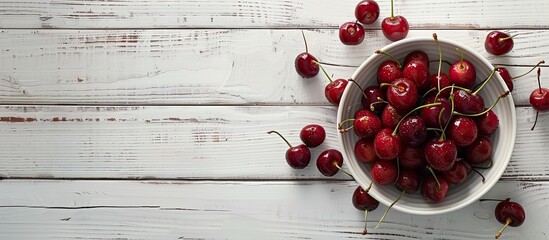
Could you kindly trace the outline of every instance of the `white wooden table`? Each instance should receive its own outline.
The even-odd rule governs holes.
[[[313,162],[304,170],[292,170],[284,160],[285,145],[278,138],[266,134],[267,130],[279,130],[295,143],[299,142],[299,130],[309,122],[326,126],[328,140],[318,149],[313,150],[313,160],[325,148],[339,148],[335,128],[336,108],[324,99],[323,90],[327,80],[321,75],[308,81],[299,77],[293,68],[294,57],[303,50],[301,30],[307,35],[310,49],[321,61],[343,65],[357,66],[377,49],[389,43],[380,32],[380,20],[368,28],[365,42],[356,47],[344,46],[337,37],[338,25],[354,19],[354,1],[306,0],[247,1],[235,0],[208,1],[148,0],[95,1],[75,0],[0,0],[0,176],[0,239],[428,239],[491,239],[501,226],[493,216],[494,203],[476,203],[456,212],[439,216],[414,216],[392,211],[379,229],[370,229],[370,235],[362,236],[363,213],[353,208],[350,198],[357,184],[341,173],[332,178],[322,177]],[[549,1],[456,0],[452,1],[396,0],[396,13],[406,16],[412,28],[408,37],[437,35],[459,41],[477,50],[493,63],[506,65],[513,76],[520,74],[542,59],[549,60]],[[535,114],[528,102],[529,93],[537,86],[535,73],[516,81],[512,95],[517,105],[518,127],[517,140],[511,161],[501,180],[486,196],[490,198],[511,198],[525,206],[527,220],[520,228],[508,228],[502,239],[547,239],[549,220],[549,114],[541,114],[536,131],[530,131]],[[514,51],[499,57],[490,56],[484,49],[484,37],[493,28],[516,34]],[[339,77],[349,77],[356,67],[329,66],[328,71]],[[549,65],[543,65],[542,85],[549,86]],[[381,18],[389,15],[389,1],[380,1]],[[372,226],[386,207],[381,207],[370,216]]]

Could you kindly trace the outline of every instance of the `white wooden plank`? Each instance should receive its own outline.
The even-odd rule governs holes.
[[[357,184],[351,181],[337,182],[309,181],[303,182],[147,182],[109,181],[21,181],[5,180],[0,183],[0,192],[9,194],[0,194],[0,227],[4,239],[197,239],[401,239],[493,239],[495,232],[502,226],[494,218],[493,213],[496,202],[476,202],[465,208],[452,213],[434,216],[417,216],[391,211],[383,224],[377,229],[372,228],[386,207],[381,205],[377,210],[369,214],[370,235],[362,236],[363,212],[354,209],[350,199]],[[546,232],[545,224],[549,217],[544,210],[549,204],[547,197],[549,186],[548,182],[500,182],[484,197],[501,199],[509,197],[523,206],[526,212],[526,220],[522,226],[515,228],[511,227],[506,230],[502,239],[543,239]]]
[[[167,0],[163,1],[145,0],[95,1],[69,0],[29,0],[25,1],[3,0],[0,6],[0,28],[196,28],[207,27],[248,28],[267,27],[271,28],[286,27],[336,27],[347,21],[354,21],[354,7],[358,1],[337,1],[321,0],[291,1],[287,0],[265,1],[249,1],[225,0],[212,2],[204,0],[192,1]],[[487,0],[479,1],[462,0],[433,2],[429,0],[417,0],[415,1],[395,1],[396,14],[406,16],[412,28],[506,28],[529,27],[548,27],[549,17],[543,13],[549,11],[549,3],[545,1],[526,0],[518,2],[514,1]],[[377,1],[381,10],[380,19],[390,15],[390,1]],[[379,19],[374,27],[379,28]]]
[[[0,108],[0,150],[2,157],[0,164],[0,174],[5,177],[78,178],[137,178],[230,179],[301,179],[324,178],[318,171],[315,164],[316,158],[324,149],[339,148],[335,129],[336,107],[301,106],[243,107],[232,106],[162,107],[54,107],[13,106]],[[504,179],[529,180],[549,180],[549,163],[546,157],[549,153],[549,143],[546,138],[549,133],[549,114],[541,113],[536,131],[529,131],[536,113],[530,108],[517,108],[518,130],[514,153],[507,170],[504,174]],[[265,134],[270,130],[277,130],[286,135],[292,144],[300,143],[299,132],[303,126],[313,123],[320,124],[326,128],[327,136],[325,143],[312,151],[312,161],[305,170],[293,170],[286,163],[284,156],[287,146],[277,136]],[[350,179],[343,174],[337,174],[337,179]]]
[[[296,74],[294,67],[294,57],[304,49],[300,30],[139,30],[85,31],[63,30],[40,31],[22,30],[3,30],[0,36],[0,102],[22,104],[135,104],[328,104],[323,94],[327,79],[321,73],[317,78],[304,80]],[[532,65],[549,56],[549,31],[535,30],[514,30],[510,33],[517,33],[515,49],[505,56],[493,57],[484,50],[484,38],[488,31],[437,31],[439,36],[459,41],[475,49],[495,64],[522,65]],[[345,46],[339,42],[336,30],[305,31],[308,38],[310,51],[323,62],[345,65],[357,66],[375,51],[389,43],[379,31],[368,32],[368,38],[362,45],[354,47]],[[536,87],[535,74],[516,81],[515,102],[520,105],[527,105],[529,93]],[[356,67],[326,67],[336,77],[350,77]],[[410,36],[429,36],[435,31],[429,30],[411,31]],[[526,67],[510,67],[511,74],[517,75],[526,71]],[[549,77],[543,76],[543,85],[549,85]]]

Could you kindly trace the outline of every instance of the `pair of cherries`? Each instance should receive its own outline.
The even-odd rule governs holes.
[[[326,136],[325,129],[321,126],[317,124],[311,124],[304,127],[300,132],[300,139],[304,143],[293,147],[278,131],[269,131],[268,134],[275,133],[283,139],[289,147],[285,155],[286,160],[289,166],[295,169],[303,169],[310,163],[311,155],[310,148],[315,148],[324,142]],[[317,167],[322,174],[326,176],[333,176],[340,170],[350,175],[347,171],[341,168],[343,161],[343,156],[340,151],[333,149],[329,149],[322,152],[317,159]]]
[[[341,25],[339,29],[339,37],[341,42],[346,45],[358,45],[364,40],[365,34],[365,28],[357,22],[367,25],[374,23],[378,18],[380,14],[379,5],[373,0],[363,0],[357,4],[355,8],[355,16],[358,21],[352,22],[347,22]],[[386,38],[392,41],[397,41],[406,37],[409,31],[409,25],[406,19],[402,16],[394,16],[394,7],[393,0],[391,0],[391,15],[382,21],[382,32]]]

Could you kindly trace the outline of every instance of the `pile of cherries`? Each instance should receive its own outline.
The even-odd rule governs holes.
[[[361,100],[363,107],[354,114],[354,118],[345,120],[339,124],[342,134],[352,129],[360,139],[355,143],[354,151],[356,158],[363,163],[371,164],[370,173],[372,180],[379,185],[393,185],[400,191],[410,195],[419,191],[424,199],[430,202],[439,202],[443,200],[451,184],[461,184],[475,167],[490,165],[492,152],[491,135],[497,130],[499,123],[498,116],[491,110],[500,99],[507,96],[509,92],[503,92],[487,109],[483,98],[479,93],[493,77],[495,70],[475,88],[476,75],[475,66],[463,57],[450,65],[448,74],[440,72],[442,59],[439,59],[439,72],[433,74],[429,72],[429,57],[425,52],[418,50],[409,53],[402,64],[388,53],[383,51],[377,53],[387,55],[391,59],[382,63],[377,70],[377,85],[369,86],[363,90],[363,96]],[[352,122],[352,127],[343,128],[347,122]],[[435,43],[439,45],[435,34]]]

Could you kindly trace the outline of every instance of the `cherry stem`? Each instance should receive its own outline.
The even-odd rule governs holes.
[[[508,217],[507,219],[506,217],[506,222],[504,226],[496,233],[495,238],[498,239],[499,239],[499,238],[502,234],[504,230],[505,230],[507,226],[512,223],[512,219]]]
[[[451,85],[450,95],[449,99],[451,104],[450,116],[449,118],[450,120],[453,116],[455,111],[454,110],[455,106],[454,97],[453,91],[455,86],[454,87],[454,83],[453,85]],[[446,125],[445,126],[443,130],[442,128],[442,133],[440,139],[439,137],[439,141],[445,140],[446,138],[445,132],[447,128],[449,125],[450,121],[447,121]],[[441,121],[439,125],[443,125],[441,123]]]
[[[490,201],[495,201],[500,202],[505,200],[499,199],[479,199],[479,202]]]
[[[468,93],[471,93],[471,90],[466,88],[460,87],[461,86],[450,85],[452,86],[447,86],[441,89],[440,90],[437,94],[436,96],[435,94],[435,99],[439,97],[440,93],[444,91],[445,90],[452,88],[451,92],[452,90],[452,93],[454,88],[455,88],[459,89]]]
[[[456,52],[457,50],[460,54],[460,68],[464,68],[463,67],[464,54],[462,50],[458,48],[456,48]]]
[[[404,193],[404,191],[401,191],[401,192],[398,198],[393,202],[391,204],[386,210],[379,221],[378,222],[376,226],[374,227],[377,229],[383,221],[386,216],[391,208],[400,200]]]
[[[333,161],[333,165],[340,170],[349,176],[353,178],[354,178],[349,172],[339,166],[336,161]]]
[[[433,33],[433,37],[435,41],[439,54],[439,62],[437,76],[437,88],[440,92],[440,75],[442,63],[442,54],[439,41],[436,33]]]
[[[365,99],[367,99],[367,97],[363,89],[357,82],[352,79],[348,79],[348,82],[352,82],[354,84],[360,89],[362,94]]]
[[[385,51],[380,49],[375,52],[377,54],[383,54],[387,56],[393,60],[393,61],[397,63],[398,68],[402,68],[402,66],[398,60],[392,55]]]
[[[480,116],[485,114],[494,108],[497,103],[498,103],[500,99],[505,97],[509,95],[510,91],[507,91],[498,96],[498,97],[496,100],[490,107],[483,111],[479,113],[473,114],[469,114],[461,113],[454,111],[453,110],[453,114],[462,116],[471,117],[475,117]]]
[[[537,77],[538,85],[540,93],[542,92],[541,81],[540,83],[541,68],[538,68],[537,75]]]
[[[365,223],[364,228],[362,235],[366,235],[368,233],[367,230],[367,220],[368,212],[370,211],[366,210],[365,209],[364,219]]]
[[[370,110],[373,112],[375,109],[374,105],[377,104],[383,103],[387,103],[388,102],[378,97],[378,101],[374,102],[373,101],[370,105]]]
[[[513,38],[517,36],[518,35],[520,34],[516,34],[508,37],[503,38],[499,38],[498,40],[499,45],[500,44],[505,41]]]
[[[307,43],[303,30],[301,31],[305,46],[305,52],[308,53],[308,47]]]
[[[344,133],[353,128],[355,126],[352,126],[348,128],[343,128],[343,124],[347,122],[353,121],[356,119],[352,118],[349,118],[351,119],[346,119],[339,123],[338,125],[338,129],[340,133]]]
[[[327,72],[323,66],[317,61],[315,61],[313,60],[312,62],[318,65],[318,67],[319,65],[321,69],[325,75],[328,79],[331,84],[333,81],[332,79]]]
[[[276,131],[270,131],[266,133],[270,134],[274,133],[276,134],[282,138],[291,149],[292,145],[278,132]]]
[[[476,89],[475,92],[472,93],[472,95],[474,95],[478,94],[478,93],[492,78],[496,70],[496,68],[493,68],[490,74],[486,80],[484,81],[483,82],[479,87],[479,88]]]
[[[428,104],[420,106],[417,107],[412,110],[402,117],[402,118],[397,124],[392,134],[395,135],[396,135],[398,129],[402,121],[411,114],[416,111],[423,108],[435,106],[440,105],[442,104],[440,102],[436,102],[434,103]]]
[[[429,131],[435,131],[442,132],[442,129],[438,128],[425,128]]]
[[[443,133],[442,126],[442,115],[445,110],[445,108],[442,108],[439,113],[438,117],[438,121],[441,133],[442,131]]]
[[[473,171],[477,173],[477,174],[481,176],[483,184],[485,181],[485,176],[484,178],[483,173],[482,175],[479,171],[474,168],[472,168]]]
[[[525,73],[518,76],[512,77],[510,78],[513,79],[519,78],[525,76],[531,72],[542,64],[546,63],[544,62],[546,61],[542,60],[535,65],[535,66]]]
[[[393,11],[394,7],[393,0],[391,0],[391,19],[394,19],[394,9]]]
[[[368,192],[369,192],[369,191],[371,188],[373,183],[371,181],[370,183],[366,189],[363,191]]]
[[[427,168],[433,176],[437,184],[437,190],[436,190],[437,192],[441,190],[441,186],[439,181],[436,175],[433,170],[430,166],[427,166]]]
[[[535,121],[531,129],[531,131],[533,131],[537,123],[538,119],[539,112],[537,110],[536,113]]]

